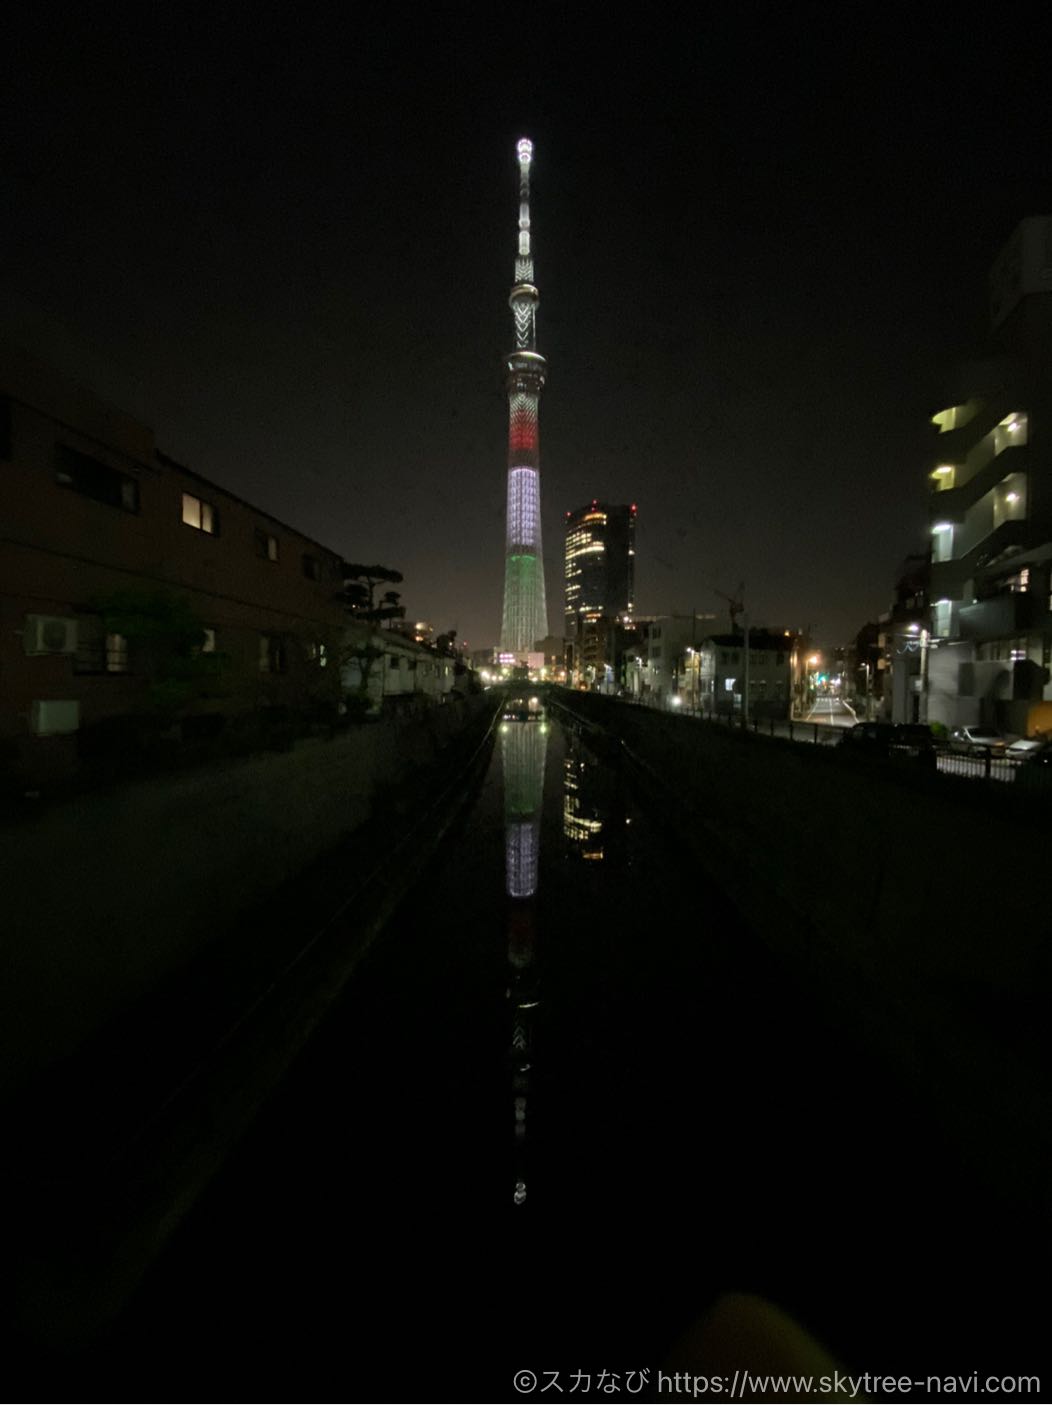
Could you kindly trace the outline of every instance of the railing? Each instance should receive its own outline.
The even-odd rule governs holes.
[[[789,719],[753,717],[749,719],[747,727],[741,714],[719,713],[705,719],[735,730],[747,730],[751,732],[801,742],[820,745],[837,744],[845,728],[826,722],[814,722],[797,719]]]
[[[814,722],[809,720],[762,717],[751,717],[746,725],[741,714],[721,712],[702,717],[691,709],[682,709],[673,714],[689,717],[731,730],[742,731],[826,747],[838,745],[847,728],[828,722]],[[970,779],[1005,783],[1015,781],[1020,768],[1029,759],[1024,755],[999,755],[990,748],[977,748],[970,751],[956,751],[947,743],[935,740],[937,770],[944,774],[958,775]],[[1052,769],[1034,768],[1018,778],[1021,782],[1031,782],[1031,788],[1052,788]],[[620,701],[640,703],[640,699],[628,698]]]
[[[1022,756],[997,755],[989,748],[968,752],[957,752],[941,746],[938,750],[938,769],[943,773],[990,781],[1015,781],[1020,766],[1024,764],[1026,758]]]

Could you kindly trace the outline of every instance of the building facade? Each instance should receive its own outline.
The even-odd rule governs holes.
[[[0,353],[0,768],[7,784],[28,788],[67,778],[108,745],[130,745],[136,727],[161,723],[184,738],[216,731],[225,719],[281,710],[301,716],[337,713],[359,660],[366,665],[370,695],[419,689],[439,696],[452,686],[452,664],[411,640],[349,621],[342,597],[345,571],[341,556],[158,451],[151,430],[20,353]]]
[[[619,673],[619,627],[631,626],[635,606],[634,581],[636,506],[593,502],[566,515],[564,566],[564,615],[568,673],[579,686],[611,686]]]
[[[1052,615],[1049,608],[1052,585],[1052,218],[1024,220],[996,262],[991,278],[992,331],[996,345],[989,359],[960,368],[950,403],[932,417],[938,438],[930,469],[931,565],[928,618],[917,622],[924,637],[919,666],[922,720],[947,726],[987,724],[1023,736],[1052,727]]]

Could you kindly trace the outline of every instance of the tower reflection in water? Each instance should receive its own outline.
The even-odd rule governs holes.
[[[527,1193],[526,1138],[535,1013],[538,1007],[538,987],[536,967],[536,908],[545,763],[549,728],[543,710],[536,699],[511,699],[505,707],[500,736],[503,773],[507,911],[507,950],[510,973],[508,996],[512,1011],[511,1059],[514,1100],[515,1170],[514,1204],[524,1205]]]

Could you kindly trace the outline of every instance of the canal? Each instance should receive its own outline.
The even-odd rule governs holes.
[[[568,719],[535,713],[523,699],[522,716],[500,722],[488,771],[450,839],[350,983],[340,1004],[158,1262],[119,1326],[77,1365],[85,1392],[136,1390],[145,1398],[510,1399],[516,1370],[585,1372],[657,1370],[677,1335],[727,1288],[759,1292],[794,1314],[853,1372],[1026,1371],[1037,1315],[1015,1273],[1026,1225],[966,1178],[926,1109],[818,1009],[803,986],[744,929],[734,910],[735,873],[716,886],[690,861],[661,805],[643,801],[617,757],[596,755]],[[818,827],[813,869],[801,883],[823,882]]]

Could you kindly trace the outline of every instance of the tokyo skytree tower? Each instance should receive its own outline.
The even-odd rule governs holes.
[[[541,536],[538,415],[540,395],[546,376],[546,359],[536,351],[536,310],[540,295],[533,281],[534,273],[530,237],[529,179],[533,150],[532,142],[524,138],[517,143],[519,170],[519,231],[514,284],[509,299],[515,326],[515,350],[506,358],[506,382],[509,404],[506,564],[500,651],[524,657],[548,632]]]

